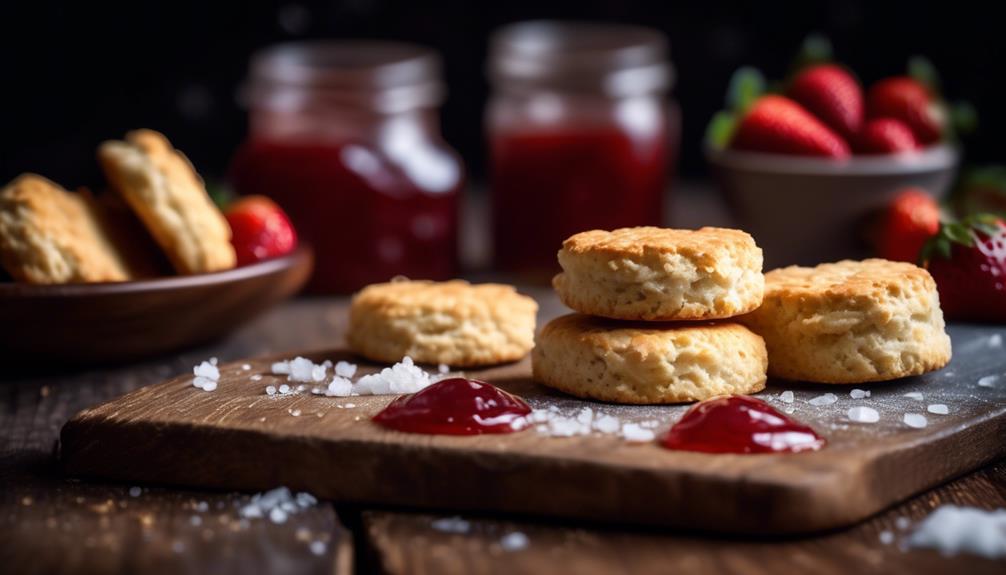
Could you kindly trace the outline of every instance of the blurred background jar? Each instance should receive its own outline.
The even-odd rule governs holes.
[[[520,23],[502,28],[493,35],[490,49],[489,74],[493,90],[487,113],[490,154],[490,178],[495,268],[531,279],[546,280],[557,270],[556,253],[567,236],[586,230],[662,224],[664,198],[676,153],[680,121],[677,105],[666,97],[674,79],[664,36],[656,31],[636,26],[545,21]]]
[[[401,43],[368,41],[290,43],[272,47],[252,56],[248,88],[249,136],[231,161],[230,178],[239,195],[262,194],[272,198],[288,212],[300,236],[315,246],[316,265],[308,290],[318,293],[345,293],[401,274],[416,279],[445,279],[457,275],[458,198],[464,172],[458,155],[441,138],[438,107],[444,97],[439,56],[424,47]]]

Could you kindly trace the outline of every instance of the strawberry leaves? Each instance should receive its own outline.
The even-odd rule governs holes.
[[[959,221],[941,223],[939,231],[925,245],[920,253],[919,259],[922,264],[930,261],[935,254],[945,259],[951,259],[953,245],[957,244],[966,247],[974,247],[979,233],[989,237],[996,234],[1002,226],[1002,220],[998,215],[984,213],[969,216]]]

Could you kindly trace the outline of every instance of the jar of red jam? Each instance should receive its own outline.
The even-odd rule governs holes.
[[[308,289],[315,292],[343,293],[400,275],[416,279],[446,279],[457,275],[458,196],[464,174],[459,157],[441,138],[438,109],[444,95],[438,56],[430,50],[410,44],[362,41],[288,43],[269,48],[252,57],[248,89],[249,137],[236,154],[231,167],[231,180],[238,194],[262,194],[273,198],[289,214],[300,236],[313,245],[317,264]]]
[[[664,37],[656,31],[636,26],[553,22],[525,22],[502,28],[492,39],[489,69],[494,95],[486,112],[491,156],[490,171],[495,267],[531,278],[549,278],[557,269],[556,254],[566,236],[585,230],[661,224],[664,200],[679,131],[678,107],[666,97],[673,79]]]

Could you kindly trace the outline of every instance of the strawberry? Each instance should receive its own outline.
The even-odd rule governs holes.
[[[785,97],[776,95],[766,95],[757,100],[739,123],[731,141],[731,147],[735,149],[782,154],[809,156],[820,156],[838,159],[848,158],[850,154],[849,148],[845,141],[797,103]]]
[[[862,154],[894,154],[914,151],[918,146],[916,140],[911,130],[902,122],[893,118],[879,118],[869,120],[865,123],[862,130],[856,137],[854,141],[856,152]]]
[[[911,187],[901,190],[884,213],[877,246],[880,257],[895,261],[918,262],[921,251],[927,240],[938,233],[940,225],[940,210],[936,201],[927,193],[920,188]]]
[[[235,249],[238,265],[243,266],[273,257],[284,255],[293,250],[297,244],[297,235],[286,213],[270,199],[263,196],[247,196],[237,200],[228,207],[225,216],[231,228],[232,234],[231,241]]]
[[[890,117],[902,121],[911,129],[917,141],[924,146],[932,144],[940,140],[944,134],[946,123],[946,112],[939,101],[925,85],[910,77],[892,77],[878,82],[872,86],[867,95],[867,117],[872,118]]]
[[[787,95],[812,113],[835,132],[847,140],[860,131],[863,120],[863,91],[857,80],[848,72],[839,66],[831,64],[823,64],[810,67],[800,72],[795,78],[787,91]]]
[[[924,254],[927,268],[937,283],[942,310],[947,318],[957,320],[1006,322],[1006,224],[998,217],[988,214],[970,216],[962,222],[946,223],[941,226],[938,234],[927,243]]]

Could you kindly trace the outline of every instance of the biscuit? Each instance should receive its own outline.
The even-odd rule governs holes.
[[[935,282],[927,271],[912,264],[877,259],[822,264],[813,268],[792,266],[766,273],[766,292],[762,306],[739,320],[764,337],[769,351],[769,375],[783,379],[825,383],[846,384],[883,381],[919,374],[946,366],[951,357],[951,342],[947,334]]]
[[[763,292],[762,251],[747,233],[737,230],[707,227],[696,230],[681,230],[650,227],[639,227],[606,231],[594,230],[573,235],[564,242],[557,256],[563,272],[554,277],[553,284],[562,301],[571,308],[582,313],[617,319],[659,321],[727,318],[753,310],[760,304]]]
[[[375,361],[396,362],[408,355],[418,362],[463,367],[488,365],[517,360],[525,356],[533,345],[537,307],[534,299],[518,294],[512,286],[496,284],[473,285],[460,279],[444,282],[416,281],[396,281],[368,286],[354,296],[351,305],[347,342],[356,353]]]
[[[79,193],[69,192],[49,180],[35,174],[23,174],[0,191],[0,262],[15,280],[38,284],[49,284],[79,282],[109,282],[133,279],[136,275],[126,263],[123,253],[116,247],[102,221],[99,208],[90,194],[85,191]]]
[[[162,134],[148,130],[139,130],[126,134],[126,141],[108,141],[99,146],[98,157],[103,169],[113,188],[120,193],[145,225],[178,272],[185,274],[210,272],[232,268],[236,262],[235,252],[230,242],[230,229],[225,219],[208,195],[200,178],[186,158],[172,146]]]
[[[765,389],[767,358],[764,340],[742,325],[729,322],[683,322],[667,324],[640,322],[621,322],[579,314],[570,314],[556,319],[546,325],[538,336],[532,354],[533,378],[542,384],[576,396],[609,402],[633,404],[659,404],[697,401],[720,395],[749,394]]]

